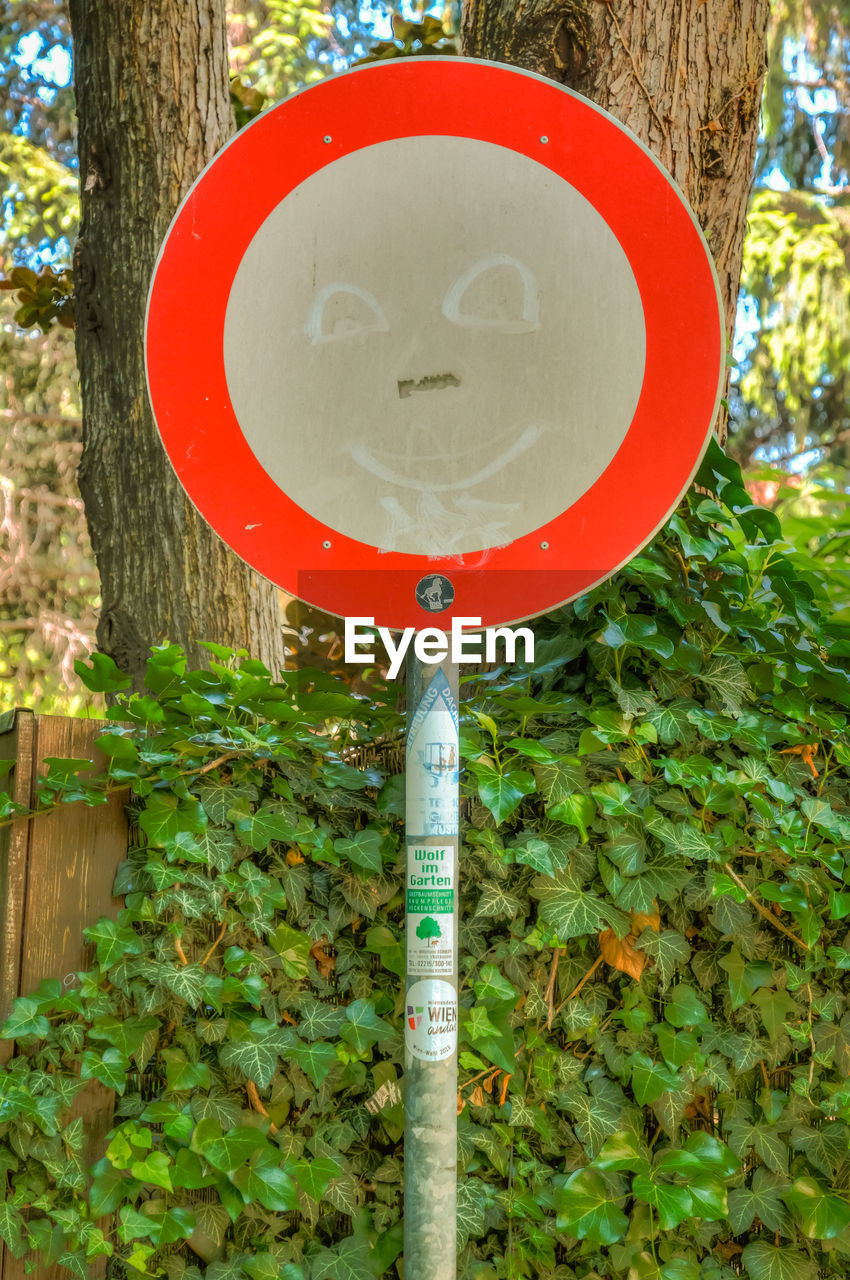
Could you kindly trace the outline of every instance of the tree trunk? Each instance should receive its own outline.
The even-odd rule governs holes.
[[[206,661],[201,639],[246,648],[277,673],[284,660],[277,590],[230,553],[186,499],[160,444],[147,397],[144,374],[143,331],[147,295],[156,256],[177,206],[196,176],[234,130],[229,97],[224,0],[71,0],[79,137],[82,226],[75,253],[77,304],[76,346],[82,386],[84,442],[79,482],[102,585],[102,608],[97,633],[98,645],[140,684],[150,644],[180,642],[194,664]],[[186,299],[186,323],[191,325],[193,309],[203,306],[203,279]]]
[[[528,0],[520,6],[513,0],[465,0],[462,29],[464,54],[515,64],[552,78],[584,94],[632,130],[669,170],[696,213],[714,258],[723,297],[730,345],[734,326],[747,207],[753,172],[762,84],[766,63],[766,35],[770,0]],[[683,307],[687,307],[687,281],[682,281]]]

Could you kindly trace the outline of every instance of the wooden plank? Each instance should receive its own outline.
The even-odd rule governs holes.
[[[129,831],[123,808],[129,795],[122,791],[100,806],[71,805],[32,821],[25,841],[24,900],[19,916],[18,968],[15,995],[32,991],[43,978],[58,978],[67,986],[75,984],[76,973],[91,966],[94,950],[83,943],[83,929],[104,914],[114,918],[123,903],[111,894],[117,867],[126,855]],[[96,772],[106,765],[103,756],[93,750],[93,741],[105,726],[103,721],[34,716],[28,754],[31,790],[37,773],[46,771],[38,762],[49,756],[91,759]],[[97,1081],[90,1081],[74,1102],[70,1118],[82,1116],[86,1135],[86,1160],[93,1164],[105,1151],[105,1135],[111,1126],[114,1095]],[[64,1280],[68,1273],[56,1266],[25,1272],[24,1259],[16,1260],[0,1247],[0,1280],[23,1280],[27,1274],[35,1280]],[[91,1261],[89,1275],[94,1280],[105,1275],[106,1258]],[[22,759],[19,765],[22,777],[27,767]],[[19,751],[23,721],[18,725]],[[22,880],[18,867],[16,885]]]
[[[0,1025],[6,1019],[16,996],[20,993],[20,977],[23,923],[25,908],[29,822],[22,820],[0,830]],[[4,717],[0,730],[0,760],[16,759],[15,769],[0,784],[17,803],[30,807],[33,800],[35,717],[31,711],[20,709]],[[12,1041],[0,1041],[0,1067],[11,1057],[14,1045]]]
[[[43,978],[58,978],[71,986],[75,972],[92,964],[93,950],[83,946],[82,929],[103,915],[115,916],[122,903],[111,895],[116,870],[127,849],[127,824],[123,809],[129,794],[121,791],[102,806],[90,807],[81,804],[62,808],[31,823],[24,929],[26,942],[21,968],[20,995],[35,989]],[[96,772],[105,767],[105,758],[93,750],[93,741],[105,726],[105,722],[39,715],[36,724],[35,759],[40,762],[50,756],[92,759]],[[37,771],[47,771],[39,762]]]

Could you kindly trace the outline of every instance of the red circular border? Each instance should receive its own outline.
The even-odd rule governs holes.
[[[148,388],[158,427],[172,466],[197,509],[235,553],[271,581],[332,614],[370,617],[388,627],[445,625],[454,617],[478,617],[486,627],[533,617],[574,598],[618,568],[650,539],[671,512],[696,470],[716,413],[724,367],[723,323],[716,275],[696,220],[669,176],[634,136],[590,102],[541,77],[496,64],[460,59],[421,59],[374,64],[316,85],[262,115],[216,156],[185,198],[163,246],[151,288],[146,331]],[[307,514],[262,469],[243,436],[229,398],[221,347],[231,283],[255,231],[294,187],[342,155],[389,139],[420,135],[447,135],[488,141],[535,159],[576,187],[606,221],[628,257],[642,300],[646,326],[646,368],[640,399],[626,438],[606,470],[584,495],[556,519],[503,547],[469,555],[438,558],[388,552],[346,537]],[[426,613],[415,600],[414,587],[424,573],[446,573],[456,587],[453,606],[438,615]],[[612,376],[616,376],[617,352],[611,351]]]

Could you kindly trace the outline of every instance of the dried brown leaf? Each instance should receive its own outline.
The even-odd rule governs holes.
[[[644,954],[635,950],[630,937],[619,939],[613,930],[607,930],[599,933],[599,943],[603,958],[610,966],[629,975],[636,980],[640,979],[642,972],[646,965],[646,958]]]

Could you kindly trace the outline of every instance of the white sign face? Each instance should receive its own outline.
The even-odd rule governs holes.
[[[282,201],[258,228],[235,274],[226,310],[223,351],[228,390],[240,429],[262,468],[303,510],[344,535],[380,549],[426,555],[464,554],[505,545],[556,518],[599,478],[624,441],[640,397],[646,362],[645,324],[640,294],[626,255],[604,219],[577,190],[543,165],[511,149],[467,137],[419,136],[389,140],[354,151],[313,174]]]

